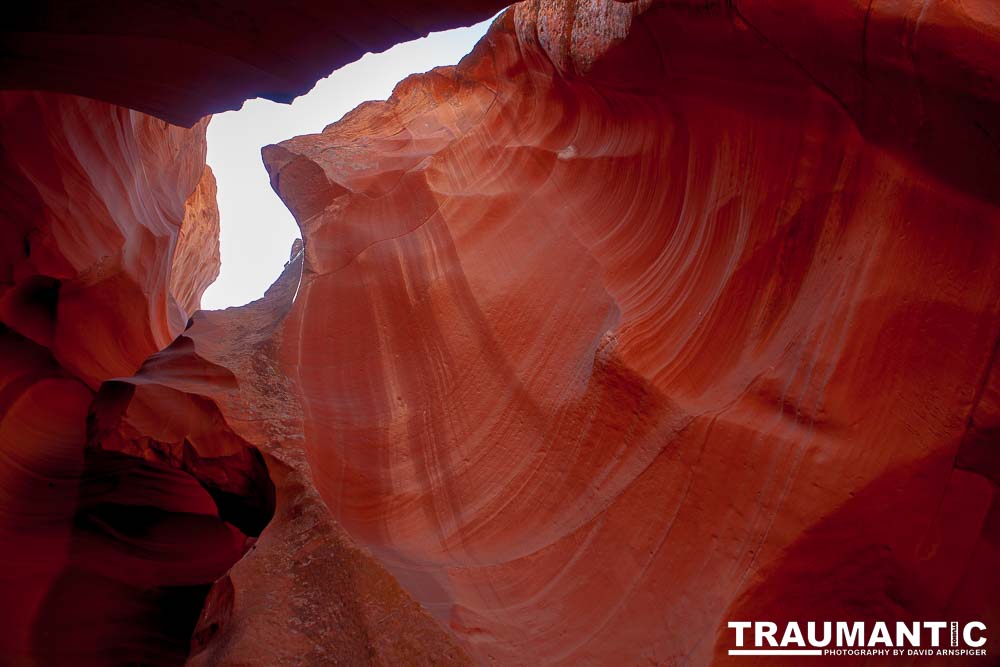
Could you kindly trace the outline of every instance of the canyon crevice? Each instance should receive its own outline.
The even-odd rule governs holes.
[[[1,86],[51,92],[0,92],[0,169],[4,181],[0,353],[0,583],[5,597],[0,654],[26,664],[495,664],[499,665],[728,664],[729,620],[978,620],[1000,626],[1000,441],[1000,138],[1000,13],[988,3],[531,0],[507,8],[462,63],[404,79],[386,101],[365,103],[322,131],[262,148],[263,166],[303,232],[282,275],[260,301],[222,311],[199,311],[200,295],[220,271],[215,180],[205,163],[205,116],[262,93],[287,101],[335,66],[410,36],[483,18],[499,5],[347,13],[326,50],[314,48],[330,18],[317,9],[287,12],[250,60],[246,52],[270,14],[253,4],[242,21],[161,22],[155,31],[138,27],[164,9],[140,2],[103,35],[59,32],[68,14],[28,16],[5,32]],[[128,63],[57,65],[80,45],[107,44],[108,53],[136,53],[184,35],[188,56],[152,61],[143,85]]]

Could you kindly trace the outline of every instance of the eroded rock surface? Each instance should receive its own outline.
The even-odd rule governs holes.
[[[465,654],[370,555],[357,546],[330,517],[309,480],[301,444],[301,418],[297,399],[266,358],[299,282],[301,253],[265,300],[237,310],[195,314],[202,293],[220,270],[215,180],[205,163],[205,120],[188,130],[128,109],[69,96],[11,92],[0,97],[5,236],[0,289],[0,588],[5,604],[0,614],[0,660],[6,664],[178,665],[191,656],[215,664],[239,661],[272,664],[466,664]]]
[[[304,232],[284,273],[262,300],[234,310],[197,312],[201,294],[219,269],[214,180],[204,163],[204,114],[263,91],[285,99],[360,50],[486,12],[485,6],[364,22],[347,13],[325,51],[301,57],[329,16],[290,12],[261,43],[259,15],[221,10],[156,60],[133,59],[191,24],[135,20],[188,14],[139,2],[96,34],[80,16],[78,35],[55,30],[74,15],[23,10],[2,39],[28,45],[19,25],[38,25],[49,57],[0,80],[86,93],[194,126],[187,130],[123,107],[64,95],[14,92],[0,95],[0,208],[6,221],[0,265],[0,640],[2,658],[34,664],[566,664],[725,664],[732,619],[977,620],[1000,626],[998,468],[1000,293],[999,13],[987,3],[568,1],[523,2],[507,11],[463,63],[406,79],[387,102],[366,103],[317,135],[294,138],[262,151],[273,184]],[[79,49],[102,43],[125,58],[59,70]],[[290,41],[286,28],[307,20],[309,35]]]
[[[997,619],[996,477],[989,378],[1000,328],[1000,212],[998,205],[996,14],[983,3],[922,11],[922,3],[845,7],[796,3],[779,12],[762,3],[535,3],[513,7],[462,64],[405,80],[387,102],[365,104],[318,135],[299,137],[263,151],[275,187],[305,232],[305,274],[277,352],[303,403],[306,447],[316,483],[333,516],[385,563],[407,590],[451,630],[477,662],[505,664],[699,664],[726,660],[727,619],[848,618],[888,621],[940,617]],[[828,25],[822,41],[806,42],[802,25]]]
[[[4,196],[0,203],[4,215],[0,310],[5,325],[50,350],[57,361],[94,390],[105,379],[133,374],[147,357],[165,347],[183,330],[202,292],[219,272],[218,213],[214,198],[214,181],[205,166],[205,131],[207,119],[188,130],[128,109],[70,96],[35,93],[5,93],[0,96],[0,136]],[[179,236],[203,237],[207,242],[177,244]]]
[[[205,166],[205,121],[185,130],[134,111],[74,97],[34,93],[0,94],[0,172],[3,184],[3,250],[0,259],[0,511],[0,585],[3,601],[0,655],[7,664],[177,664],[187,656],[190,637],[210,586],[243,554],[247,536],[221,518],[211,495],[186,470],[87,446],[94,424],[93,401],[107,379],[134,374],[149,355],[168,345],[181,332],[218,267],[218,219],[211,177]],[[177,244],[182,233],[208,242]],[[201,270],[178,275],[171,268],[195,266]]]

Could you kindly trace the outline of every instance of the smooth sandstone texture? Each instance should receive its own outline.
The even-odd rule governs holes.
[[[150,5],[21,8],[6,25],[0,85],[49,88],[117,101],[193,127],[186,130],[126,108],[65,95],[14,92],[0,94],[0,213],[0,511],[0,661],[31,664],[507,665],[728,664],[728,620],[980,620],[999,627],[1000,335],[1000,66],[1000,15],[991,3],[548,0],[515,5],[461,64],[406,79],[388,101],[365,104],[321,133],[263,149],[272,183],[304,231],[285,272],[261,301],[224,312],[197,312],[200,295],[219,270],[214,180],[204,163],[204,115],[263,91],[285,100],[370,46],[489,13],[481,6],[400,14],[327,6],[322,13]]]
[[[217,190],[215,178],[210,167],[206,165],[196,188],[186,200],[184,216],[178,237],[170,272],[170,293],[185,312],[192,314],[200,309],[201,296],[206,288],[218,277],[221,266],[219,251],[219,214],[216,200]]]
[[[340,64],[434,29],[474,21],[498,8],[487,4],[459,9],[410,5],[395,13],[388,7],[287,6],[173,7],[155,3],[59,3],[12,8],[0,29],[0,87],[42,89],[115,101],[193,127],[187,130],[127,108],[60,94],[13,92],[0,94],[0,212],[5,222],[0,253],[0,407],[0,473],[5,481],[0,503],[1,591],[5,604],[0,642],[1,661],[36,664],[178,664],[191,650],[194,627],[210,587],[245,551],[275,509],[274,489],[259,451],[233,432],[211,399],[176,388],[156,375],[159,354],[185,329],[205,289],[219,271],[218,226],[214,178],[205,163],[205,112],[237,107],[245,98],[260,95],[288,101]],[[405,651],[373,623],[345,653],[356,661],[370,649],[388,663],[434,642],[412,640]],[[395,604],[414,605],[382,569],[332,528],[333,540]],[[442,632],[418,610],[397,615],[415,634]],[[465,660],[445,637],[440,652],[421,652],[438,662]],[[330,13],[351,25],[350,35],[333,38]],[[320,655],[341,631],[315,632]],[[233,389],[233,376],[222,371],[204,381]],[[408,634],[387,623],[385,633]]]
[[[0,171],[4,225],[0,271],[0,586],[3,600],[0,655],[4,664],[179,664],[188,653],[191,635],[209,588],[244,553],[246,536],[222,519],[211,495],[187,472],[160,463],[87,447],[95,395],[108,378],[132,375],[150,354],[169,344],[182,331],[201,294],[218,272],[218,223],[213,180],[205,165],[205,121],[188,130],[130,110],[69,96],[7,92],[0,97]]]
[[[35,665],[178,665],[194,654],[213,664],[267,660],[266,664],[327,664],[334,658],[346,664],[467,664],[465,654],[368,553],[358,548],[330,518],[310,482],[300,446],[286,455],[266,449],[302,441],[297,400],[262,357],[297,288],[302,259],[294,263],[266,301],[224,313],[195,315],[201,294],[220,270],[214,176],[205,164],[205,121],[187,130],[131,110],[70,96],[10,93],[0,97],[5,220],[0,296],[0,514],[0,662]],[[209,341],[196,350],[196,332],[207,328]],[[254,552],[234,570],[233,565],[250,550]]]
[[[276,371],[273,350],[282,336],[279,327],[292,303],[302,270],[301,244],[283,274],[263,299],[240,308],[196,314],[189,329],[168,349],[152,358],[129,383],[136,389],[126,414],[142,415],[143,402],[160,410],[169,403],[156,393],[141,397],[143,390],[168,391],[193,431],[214,423],[215,433],[189,435],[185,442],[193,450],[188,469],[215,497],[223,518],[256,534],[268,525],[244,558],[212,588],[192,640],[190,665],[247,664],[288,665],[466,665],[470,661],[447,633],[406,593],[378,561],[357,545],[330,516],[314,487],[302,444],[302,415],[289,381]],[[252,446],[259,460],[266,462],[265,477],[251,464],[255,458],[228,453]],[[212,410],[213,419],[205,420],[186,405],[193,400]],[[145,434],[160,427],[155,419],[141,425]]]
[[[0,313],[6,326],[50,350],[59,363],[94,390],[105,379],[133,374],[149,355],[167,346],[184,328],[202,293],[219,272],[218,215],[214,197],[214,177],[205,169],[205,119],[189,131],[131,110],[74,97],[36,93],[5,93],[0,96],[0,174],[4,183],[2,240]]]
[[[997,14],[986,2],[929,10],[920,3],[824,4],[695,3],[534,2],[514,6],[459,66],[408,78],[387,101],[365,104],[318,135],[299,137],[263,150],[273,185],[300,222],[306,243],[303,279],[276,352],[302,403],[306,448],[317,487],[334,517],[388,566],[405,588],[453,632],[475,661],[486,664],[703,664],[728,661],[728,620],[973,618],[998,623],[997,545],[995,359],[1000,323],[1000,153],[997,149]]]

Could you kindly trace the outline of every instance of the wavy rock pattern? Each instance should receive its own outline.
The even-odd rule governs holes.
[[[334,517],[388,566],[405,588],[450,629],[477,662],[507,664],[620,664],[724,661],[728,618],[996,618],[996,472],[993,391],[984,389],[1000,331],[1000,215],[995,187],[1000,166],[996,143],[996,16],[983,6],[919,13],[916,4],[820,10],[801,2],[779,12],[762,3],[528,3],[509,10],[461,65],[406,79],[387,102],[365,104],[320,134],[292,139],[263,151],[273,185],[300,222],[305,238],[305,274],[277,353],[302,398],[307,452],[317,486]],[[799,19],[830,24],[834,44],[865,37],[864,52],[804,40]]]
[[[3,181],[3,254],[0,258],[0,488],[0,586],[4,598],[0,650],[4,663],[57,664],[178,664],[188,652],[190,637],[208,589],[243,554],[245,535],[221,520],[213,497],[188,473],[155,462],[86,447],[95,394],[107,379],[134,374],[147,356],[170,343],[183,329],[202,292],[218,272],[218,220],[211,174],[205,171],[205,121],[189,131],[130,110],[73,97],[32,93],[7,93],[0,96],[0,169]],[[205,241],[177,243],[182,236]]]
[[[275,510],[289,514],[276,557],[295,564],[289,545],[310,529],[338,550],[339,560],[328,558],[344,587],[296,585],[315,610],[348,601],[354,610],[311,630],[294,626],[302,617],[257,607],[243,615],[246,630],[258,619],[300,634],[320,664],[332,655],[330,645],[350,623],[358,639],[338,654],[348,662],[377,657],[389,665],[422,657],[437,664],[462,663],[466,658],[384,571],[330,522],[309,483],[285,471],[275,489],[258,446],[264,441],[231,426],[212,397],[238,388],[231,370],[191,360],[193,343],[181,335],[219,269],[218,220],[214,177],[205,165],[205,112],[234,107],[255,94],[288,100],[340,64],[426,32],[488,15],[496,6],[389,8],[296,5],[276,13],[271,6],[176,8],[154,3],[78,7],[70,3],[43,3],[11,10],[0,31],[0,87],[76,93],[128,105],[131,109],[61,94],[14,92],[0,93],[0,211],[5,222],[0,253],[0,512],[0,591],[4,600],[0,661],[36,664],[177,664],[217,635],[227,637],[223,652],[261,657],[260,646],[240,649],[221,624],[245,608],[249,587],[237,604],[221,605],[227,572],[251,545],[260,554],[255,538]],[[328,27],[331,12],[351,28],[335,40]],[[269,420],[276,423],[295,413],[292,399]],[[193,129],[176,127],[132,109],[148,111]],[[256,580],[258,594],[269,605],[274,593]],[[303,659],[290,643],[272,648]],[[320,584],[320,569],[301,578]],[[362,603],[351,597],[357,591],[374,597]]]
[[[214,179],[205,172],[205,120],[189,131],[127,109],[73,97],[32,93],[7,93],[0,96],[4,217],[12,223],[4,226],[0,311],[7,326],[51,351],[57,361],[95,390],[103,379],[133,374],[149,355],[167,346],[183,329],[199,295],[218,274],[218,214],[214,199]],[[188,236],[213,239],[208,243],[177,243],[183,228]],[[173,277],[173,265],[187,273]],[[193,266],[201,267],[197,273],[186,271]]]
[[[0,93],[0,213],[0,484],[0,655],[4,661],[37,664],[725,664],[728,619],[976,619],[1000,625],[998,460],[1000,300],[999,14],[989,3],[535,0],[510,8],[462,64],[409,78],[385,102],[367,103],[320,133],[264,148],[273,186],[299,221],[305,239],[265,298],[236,310],[197,312],[200,296],[219,268],[214,179],[204,163],[205,114],[261,93],[285,100],[340,63],[413,34],[482,16],[496,7],[284,7],[174,9],[142,2],[75,12],[67,5],[16,10],[3,32],[0,84],[86,94],[160,115],[190,130],[105,102],[38,92]]]
[[[302,415],[289,381],[276,372],[273,351],[280,337],[279,326],[290,308],[301,275],[302,255],[298,251],[264,299],[240,308],[196,314],[189,329],[168,349],[151,359],[133,380],[139,389],[152,386],[168,389],[182,402],[199,401],[213,411],[214,420],[191,419],[193,430],[213,422],[220,430],[204,439],[187,438],[198,457],[192,473],[207,488],[229,492],[218,505],[223,516],[238,526],[248,518],[263,517],[270,521],[250,552],[212,589],[193,638],[191,665],[241,664],[294,665],[362,664],[387,665],[466,665],[469,660],[442,628],[406,594],[378,561],[360,547],[331,518],[314,487],[302,445]],[[256,478],[224,447],[252,445],[266,463],[268,479]],[[148,403],[160,409],[168,403],[153,395]],[[143,432],[149,433],[158,425],[151,422]],[[188,418],[197,411],[180,409]]]
[[[370,556],[358,548],[328,516],[309,480],[300,445],[286,453],[271,450],[302,441],[297,400],[263,358],[296,290],[302,260],[296,261],[263,302],[217,314],[195,314],[201,294],[220,270],[214,176],[205,165],[205,120],[186,130],[134,111],[69,96],[11,93],[0,96],[5,229],[0,316],[0,588],[5,604],[0,614],[0,663],[95,665],[124,664],[177,665],[192,655],[211,664],[244,660],[283,664],[466,664],[468,658]],[[281,636],[264,652],[262,637]]]
[[[215,178],[210,167],[206,165],[196,188],[186,200],[184,216],[178,236],[170,273],[170,293],[181,308],[188,313],[193,313],[200,309],[201,296],[207,287],[218,277],[221,266],[219,247],[220,222],[216,200],[217,190]]]

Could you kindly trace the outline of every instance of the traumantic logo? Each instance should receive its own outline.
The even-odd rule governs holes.
[[[727,624],[735,633],[735,648],[728,651],[729,655],[814,656],[826,655],[831,656],[986,656],[986,625],[978,621],[964,623],[953,621],[897,622],[893,624],[837,621],[799,623],[790,621],[780,628],[777,623],[766,621],[734,621]]]

